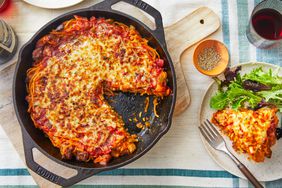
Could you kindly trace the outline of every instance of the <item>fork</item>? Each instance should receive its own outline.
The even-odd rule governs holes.
[[[209,144],[211,146],[215,149],[219,151],[223,152],[229,156],[240,170],[247,178],[253,185],[254,187],[259,188],[263,188],[263,187],[260,183],[247,168],[244,164],[243,164],[229,151],[223,138],[219,132],[214,126],[207,118],[206,121],[199,126],[199,129],[201,133]]]

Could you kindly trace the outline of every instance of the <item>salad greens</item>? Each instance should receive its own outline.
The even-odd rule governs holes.
[[[211,108],[213,108],[217,110],[221,110],[227,107],[231,107],[233,109],[238,109],[243,107],[255,109],[263,103],[268,103],[277,106],[282,112],[282,78],[278,74],[278,69],[274,71],[270,68],[268,71],[264,71],[262,67],[257,68],[252,70],[251,72],[241,76],[239,72],[237,66],[236,70],[227,69],[227,73],[223,75],[229,75],[228,80],[226,79],[222,81],[217,80],[219,88],[218,92],[211,98],[210,103]],[[232,77],[229,76],[232,75]]]
[[[275,85],[279,85],[282,86],[282,77],[279,77],[278,74],[279,69],[276,69],[275,73],[272,73],[272,69],[269,69],[268,72],[264,72],[262,68],[263,67],[260,67],[253,70],[248,74],[245,74],[243,77],[244,80],[248,80],[247,79],[259,82],[266,85],[271,85],[271,86]]]

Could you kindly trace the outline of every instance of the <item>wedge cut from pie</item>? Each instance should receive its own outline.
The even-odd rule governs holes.
[[[265,157],[270,158],[272,153],[271,148],[276,142],[276,130],[278,123],[278,118],[276,114],[277,108],[264,107],[257,110],[242,109],[238,110],[228,109],[221,110],[214,113],[211,121],[221,129],[223,133],[227,135],[233,143],[233,148],[239,153],[245,153],[250,157],[248,158],[258,162],[264,162]]]

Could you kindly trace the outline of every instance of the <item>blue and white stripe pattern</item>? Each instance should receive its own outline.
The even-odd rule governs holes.
[[[111,187],[120,188],[135,187],[139,188],[148,187],[239,187],[252,187],[248,181],[239,178],[221,169],[215,163],[204,170],[202,165],[198,169],[196,164],[203,164],[207,161],[201,160],[201,156],[193,156],[193,152],[182,158],[191,158],[189,164],[196,163],[189,166],[184,161],[182,166],[182,161],[171,161],[171,163],[161,163],[166,158],[154,158],[156,166],[147,165],[146,160],[141,161],[142,159],[133,164],[123,168],[101,173],[81,182],[73,187],[90,187],[107,188]],[[222,23],[221,31],[216,33],[212,36],[221,40],[226,44],[229,49],[231,57],[231,64],[235,64],[252,60],[264,61],[282,66],[282,45],[276,48],[269,50],[265,50],[257,49],[249,43],[246,37],[245,32],[249,17],[254,7],[260,0],[190,0],[174,1],[170,0],[166,1],[160,0],[144,0],[162,12],[165,25],[172,23],[196,8],[202,6],[206,6],[211,8],[220,16]],[[36,184],[30,175],[28,171],[9,141],[0,125],[0,187],[36,187]],[[267,187],[281,187],[282,180],[263,183]],[[160,147],[165,144],[160,143],[155,147]],[[157,157],[153,150],[150,154]],[[203,149],[202,150],[203,155],[207,155]],[[174,163],[176,167],[172,167]]]

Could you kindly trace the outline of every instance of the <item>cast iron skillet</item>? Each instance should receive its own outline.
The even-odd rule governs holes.
[[[69,186],[100,172],[117,168],[125,165],[139,158],[152,148],[155,143],[167,132],[170,127],[176,98],[176,78],[172,62],[166,48],[162,19],[160,13],[155,9],[141,0],[107,0],[88,8],[70,12],[56,18],[45,25],[23,46],[20,52],[14,77],[13,88],[13,98],[15,111],[22,130],[26,163],[28,167],[41,176],[54,183],[64,186]],[[139,117],[139,113],[144,111],[144,101],[146,96],[143,96],[127,93],[118,92],[114,97],[108,97],[108,101],[113,108],[122,116],[127,128],[130,133],[138,134],[139,140],[136,151],[132,154],[113,159],[105,166],[99,165],[92,162],[87,163],[74,160],[62,160],[59,150],[52,145],[48,138],[44,136],[43,132],[35,128],[28,112],[27,113],[28,104],[25,98],[27,96],[26,87],[26,72],[32,65],[32,53],[38,40],[65,21],[73,18],[73,14],[90,18],[92,16],[110,18],[128,25],[133,25],[139,31],[141,35],[149,40],[149,44],[156,49],[160,55],[165,61],[165,68],[168,74],[168,85],[173,91],[172,95],[163,98],[157,107],[159,118],[157,118],[153,112],[153,96],[150,96],[150,103],[148,112]],[[67,179],[51,172],[41,166],[34,161],[32,152],[32,148],[36,148],[49,158],[62,165],[77,170],[77,175]],[[152,30],[136,19],[123,13],[111,9],[111,6],[119,1],[123,1],[141,9],[149,14],[155,19],[156,29]],[[151,127],[143,130],[139,129],[135,126],[134,122],[128,120],[136,116],[141,122],[143,117],[150,117]]]

